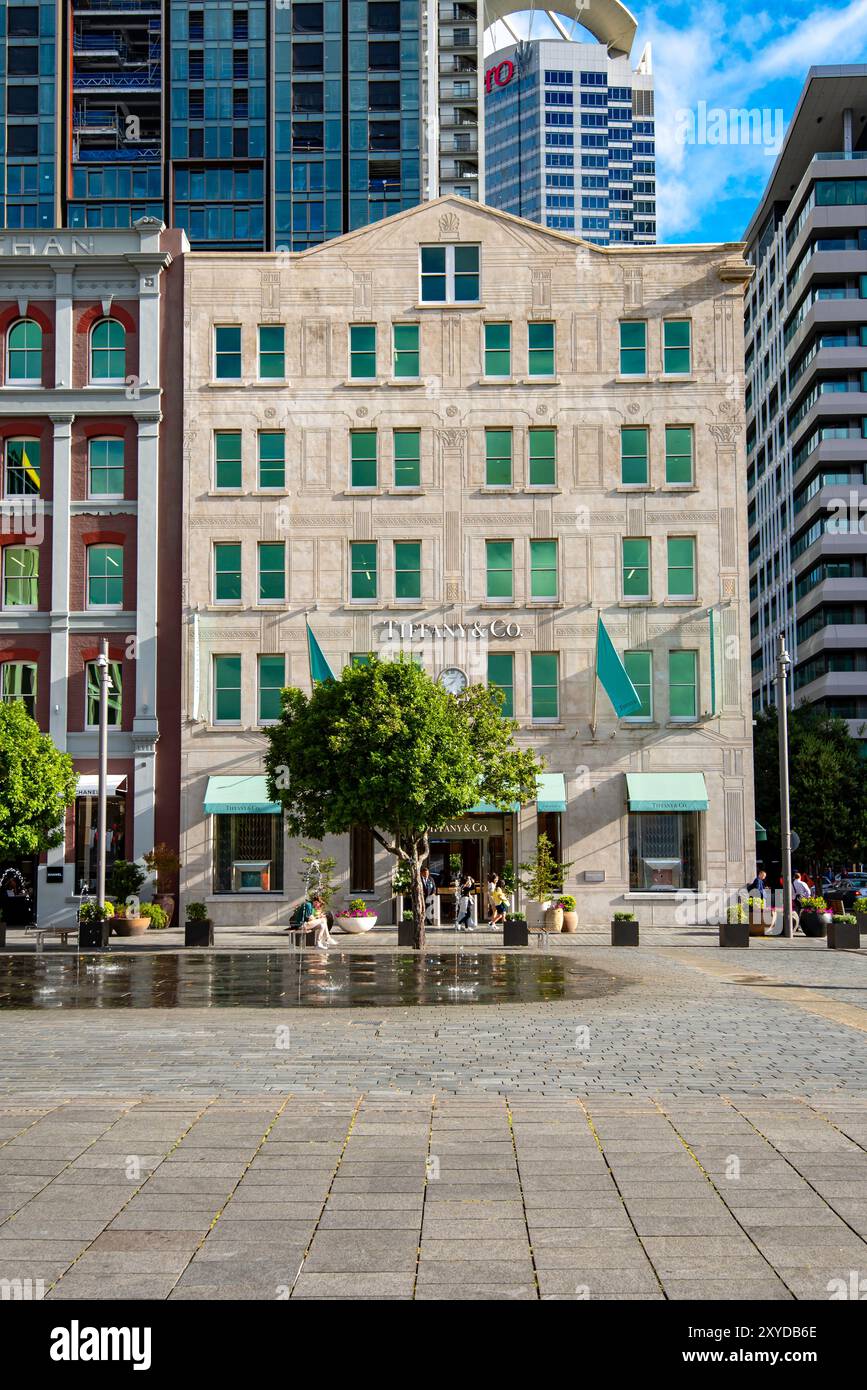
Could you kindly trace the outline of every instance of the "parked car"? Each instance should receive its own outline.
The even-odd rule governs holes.
[[[836,899],[842,900],[844,912],[852,912],[852,905],[856,898],[867,898],[867,873],[853,873],[843,874],[824,892],[827,900]]]

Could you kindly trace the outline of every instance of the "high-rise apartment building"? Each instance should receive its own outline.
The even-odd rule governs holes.
[[[649,46],[634,70],[628,55],[637,24],[623,7],[617,4],[598,13],[593,6],[581,15],[582,21],[601,41],[597,43],[577,43],[561,39],[523,41],[498,50],[484,60],[484,161],[485,195],[489,204],[556,229],[572,231],[599,245],[652,244],[656,239],[656,167],[654,93]]]
[[[476,0],[444,4],[434,0],[225,0],[58,0],[57,4],[0,4],[2,119],[5,125],[2,222],[11,230],[66,226],[77,229],[126,227],[142,216],[156,216],[185,230],[193,246],[229,250],[300,250],[446,191],[479,197],[478,72],[480,41]]]
[[[867,718],[867,478],[867,66],[811,69],[765,193],[744,235],[755,276],[746,300],[746,398],[752,659],[754,708],[758,711],[776,703],[775,674],[778,634],[783,631],[794,662],[790,691],[792,702],[810,701],[850,721],[855,734]]]

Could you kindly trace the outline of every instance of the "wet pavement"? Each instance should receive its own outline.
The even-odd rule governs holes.
[[[621,986],[616,976],[562,955],[496,952],[351,954],[308,950],[289,954],[189,952],[138,956],[108,952],[54,955],[8,955],[0,958],[0,1009],[48,1010],[181,1008],[340,1009],[449,1005],[524,1004],[597,998],[614,992]]]

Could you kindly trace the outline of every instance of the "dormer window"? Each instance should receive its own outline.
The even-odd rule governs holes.
[[[454,244],[438,244],[420,247],[420,302],[427,304],[454,303],[477,303],[480,299],[480,247],[476,245]]]

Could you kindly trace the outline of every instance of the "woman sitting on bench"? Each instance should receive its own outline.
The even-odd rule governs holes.
[[[294,912],[288,931],[299,930],[305,933],[312,930],[314,934],[314,945],[317,949],[326,950],[334,943],[328,928],[328,923],[323,901],[318,895],[314,895],[312,900],[308,899]]]

